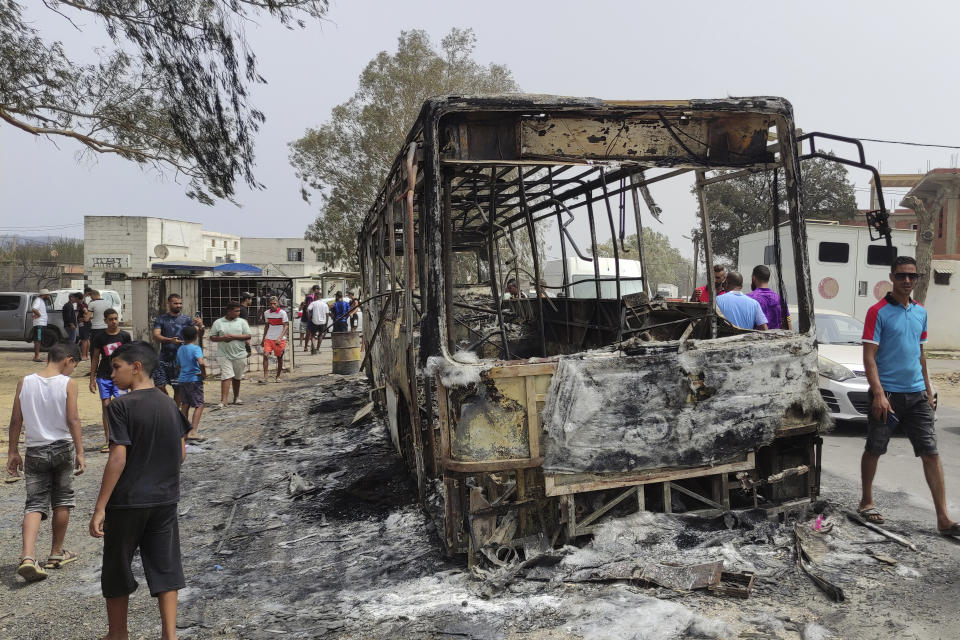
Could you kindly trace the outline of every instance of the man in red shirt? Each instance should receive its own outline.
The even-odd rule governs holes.
[[[726,293],[725,285],[726,269],[722,264],[715,264],[713,268],[713,273],[715,289],[718,296]],[[710,302],[709,295],[709,288],[705,285],[694,289],[693,293],[690,299],[691,302]]]
[[[287,335],[289,324],[288,316],[285,310],[279,307],[278,297],[270,297],[269,302],[269,308],[263,315],[266,326],[261,344],[263,348],[263,379],[261,383],[267,383],[269,368],[269,358],[272,353],[277,359],[277,367],[276,380],[279,381],[282,371],[282,362],[287,343]]]

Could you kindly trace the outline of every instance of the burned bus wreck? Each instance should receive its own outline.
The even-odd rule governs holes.
[[[413,468],[424,501],[443,521],[443,540],[449,552],[494,559],[534,545],[541,548],[587,534],[601,516],[637,509],[690,510],[759,506],[775,513],[812,500],[819,492],[820,431],[826,419],[817,387],[817,366],[794,125],[790,103],[774,97],[637,103],[539,96],[432,99],[426,103],[361,229],[359,247],[363,284],[369,304],[365,338],[371,377],[390,424],[391,438]],[[693,177],[702,212],[706,265],[714,263],[704,186],[743,172],[776,171],[786,178],[786,209],[794,246],[798,314],[793,330],[757,331],[736,328],[718,315],[713,304],[669,301],[653,296],[643,263],[642,215],[661,215],[651,193],[660,181]],[[635,243],[626,242],[628,227],[637,231]],[[545,237],[552,233],[549,257]]]

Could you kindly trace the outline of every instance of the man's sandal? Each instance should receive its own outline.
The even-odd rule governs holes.
[[[100,447],[100,453],[109,453],[110,451],[110,446],[109,444],[105,444]]]
[[[20,563],[16,573],[28,582],[35,582],[40,581],[46,578],[48,574],[38,565],[33,557],[25,556],[20,559]]]
[[[45,569],[60,569],[65,565],[75,561],[78,559],[78,554],[64,549],[60,555],[50,555],[43,567]]]
[[[951,527],[944,529],[938,529],[938,533],[942,536],[947,537],[960,537],[960,523],[954,523]]]
[[[883,524],[885,521],[880,511],[874,507],[871,507],[866,509],[858,509],[857,514],[866,521],[875,524]]]

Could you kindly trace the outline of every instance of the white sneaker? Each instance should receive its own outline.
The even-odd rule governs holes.
[[[212,406],[210,410],[213,411],[218,411],[223,409],[225,404],[221,403],[215,404],[217,405]]]
[[[238,398],[234,400],[235,401],[231,404],[238,405],[242,405],[244,404],[242,400]]]

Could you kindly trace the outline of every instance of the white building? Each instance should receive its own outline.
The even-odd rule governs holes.
[[[331,270],[340,270],[340,266],[326,256],[321,249],[318,259],[318,245],[302,238],[253,238],[245,237],[240,239],[240,250],[244,262],[262,268],[264,276],[271,276],[297,278],[306,278]]]
[[[212,265],[235,262],[245,262],[261,268],[264,276],[309,279],[323,272],[345,270],[331,261],[323,261],[317,257],[318,246],[302,238],[243,238],[238,235],[205,230],[200,223],[141,216],[84,216],[84,266],[86,282],[94,288],[114,289],[120,294],[126,307],[132,304],[132,293],[129,278],[153,275],[153,264],[161,262],[192,262]]]
[[[228,234],[205,230],[202,231],[203,259],[204,262],[219,264],[233,262],[243,262],[240,257],[241,245],[241,240],[240,236],[233,234]]]
[[[151,273],[153,263],[171,260],[204,261],[202,225],[197,223],[142,216],[84,216],[84,258],[85,280],[91,287],[113,289],[119,292],[126,307],[132,303],[132,294],[128,277],[145,277]]]

